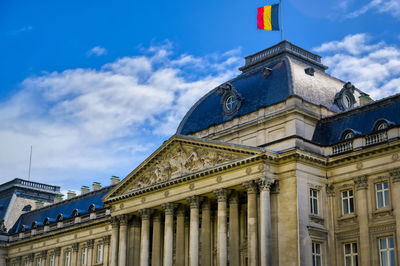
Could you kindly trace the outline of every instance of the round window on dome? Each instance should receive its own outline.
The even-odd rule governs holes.
[[[237,100],[235,96],[233,95],[232,95],[228,97],[225,102],[225,107],[228,112],[231,112],[235,107],[237,103]]]

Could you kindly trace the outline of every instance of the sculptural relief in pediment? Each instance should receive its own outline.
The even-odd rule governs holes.
[[[184,145],[180,144],[175,145],[165,152],[159,155],[141,172],[135,178],[132,185],[129,190],[133,190],[145,187],[179,177],[188,174],[212,167],[222,163],[239,159],[246,157],[245,154],[224,151],[208,148],[192,146],[193,145]]]

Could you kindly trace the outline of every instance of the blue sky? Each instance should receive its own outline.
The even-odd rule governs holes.
[[[243,57],[280,42],[280,33],[256,30],[256,8],[276,1],[205,0],[201,1],[119,1],[34,1],[2,0],[0,4],[0,141],[0,183],[16,177],[27,178],[30,145],[33,145],[32,180],[61,185],[63,190],[79,188],[98,180],[107,186],[111,175],[124,177],[174,133],[179,121],[194,102],[209,90],[238,74],[237,68],[244,64]],[[345,0],[341,1],[323,0],[283,0],[283,18],[285,39],[323,56],[324,63],[329,66],[329,73],[346,81],[351,81],[376,99],[400,92],[400,0]]]

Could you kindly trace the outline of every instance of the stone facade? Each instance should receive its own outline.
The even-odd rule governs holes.
[[[103,197],[104,207],[96,212],[95,217],[78,220],[69,217],[60,228],[55,225],[48,231],[39,226],[40,235],[32,229],[10,235],[5,247],[8,266],[38,265],[55,266],[100,265],[109,266],[188,265],[192,266],[301,265],[399,265],[400,247],[400,128],[394,116],[390,117],[379,109],[397,105],[400,101],[399,95],[363,106],[357,97],[338,108],[316,102],[312,95],[308,97],[298,91],[283,100],[231,118],[219,124],[211,124],[206,128],[189,134],[173,136]],[[291,73],[291,77],[305,75],[302,79],[328,79],[321,86],[328,84],[339,85],[331,100],[332,105],[347,93],[355,93],[356,89],[325,74],[319,57],[285,42],[246,59],[245,73],[260,71],[260,77],[267,78],[278,74],[274,64],[282,64],[278,59],[287,60],[303,70]],[[363,128],[354,122],[346,124],[342,137],[325,144],[317,139],[318,131],[327,138],[337,133],[338,125],[329,128],[329,124],[359,117],[364,114],[374,120],[369,132],[354,131],[350,138],[343,135],[351,129]],[[208,99],[203,98],[192,109],[182,123],[177,132],[189,131],[190,116]],[[251,100],[241,95],[241,104],[234,112],[240,112]],[[230,98],[220,88],[216,97]],[[227,105],[215,111],[226,113]],[[233,80],[226,88],[235,89]],[[239,87],[236,96],[244,92]],[[387,123],[377,128],[381,120]],[[364,125],[370,122],[361,118]]]

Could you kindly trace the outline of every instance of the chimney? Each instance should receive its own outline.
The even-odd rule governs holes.
[[[89,192],[90,192],[90,188],[87,186],[82,186],[81,189],[81,195],[85,194]]]
[[[71,190],[68,190],[67,195],[67,199],[70,199],[76,196],[76,192]]]
[[[372,102],[374,101],[370,98],[368,94],[361,92],[361,96],[359,96],[360,104],[362,106]]]
[[[54,199],[54,203],[61,202],[63,199],[63,195],[61,194],[57,194],[59,195],[55,195]]]
[[[35,206],[36,209],[40,208],[44,206],[44,202],[42,200],[38,200],[35,202],[36,208]]]
[[[100,189],[102,187],[100,182],[93,182],[92,186],[92,190],[94,191]]]
[[[116,176],[112,176],[111,179],[111,185],[114,185],[119,183],[120,182],[120,178]]]

